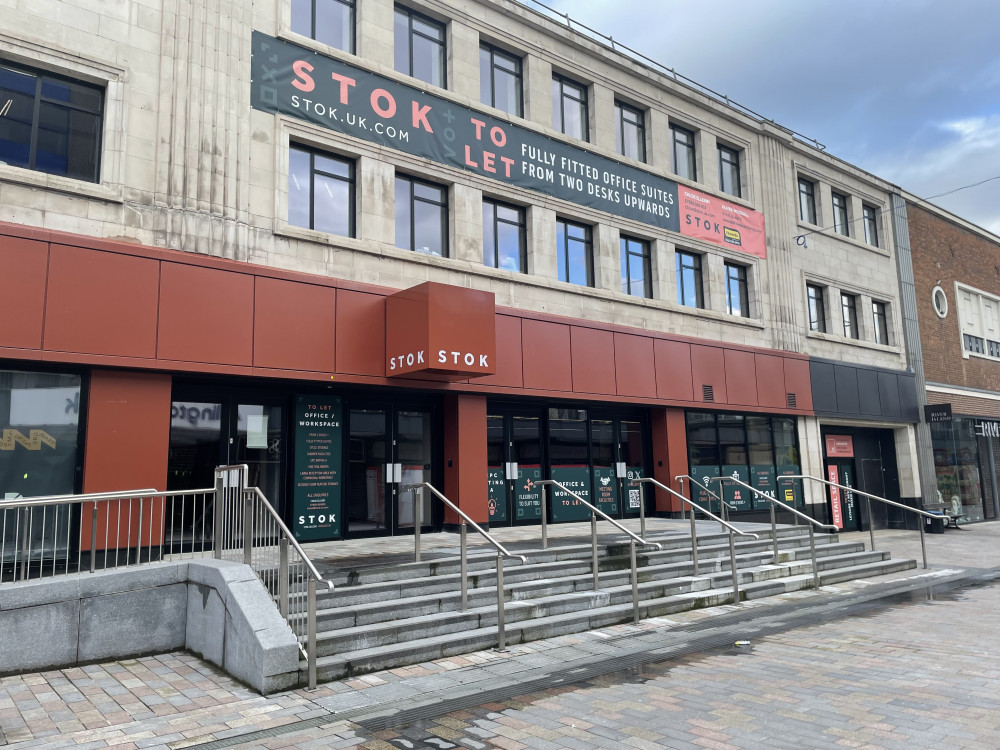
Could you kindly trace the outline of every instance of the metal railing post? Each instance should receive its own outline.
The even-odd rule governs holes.
[[[287,620],[289,612],[289,571],[288,548],[288,540],[282,536],[279,542],[279,607],[282,617]]]
[[[136,562],[137,564],[141,563],[142,529],[143,513],[143,499],[139,497],[138,528],[137,532],[136,555]],[[153,503],[151,498],[151,508]]]
[[[683,477],[676,477],[674,481],[677,481],[679,485],[679,493],[683,498],[684,488],[684,481]],[[681,520],[684,520],[686,517],[687,508],[684,502],[681,502]],[[691,510],[692,514],[694,510],[692,506]]]
[[[597,531],[597,518],[596,513],[592,512],[591,517],[592,555],[592,560],[593,582],[595,591],[599,589],[598,554]]]
[[[24,520],[22,526],[22,540],[21,571],[19,580],[27,580],[28,567],[29,529],[29,517],[33,510],[32,508],[26,508],[24,514]],[[94,549],[96,545],[96,503],[95,501],[92,525],[91,566],[91,572],[94,572]]]
[[[548,544],[547,523],[547,485],[542,485],[541,504],[541,517],[542,539],[542,550],[547,549]]]
[[[925,540],[925,531],[924,527],[926,522],[922,521],[918,518],[923,562],[923,568],[926,569],[928,568]]]
[[[636,545],[635,540],[630,540],[631,584],[632,582],[633,608],[633,619],[635,624],[640,623],[637,573],[636,550]]]
[[[812,524],[808,524],[811,557],[813,569],[814,586],[815,590],[820,588],[820,583],[817,559],[815,541],[814,528]]]
[[[213,531],[214,547],[213,557],[216,559],[221,559],[224,545],[223,538],[223,524],[225,496],[224,485],[224,474],[217,471],[215,478],[215,485],[213,521],[214,528]]]
[[[730,531],[729,536],[729,545],[731,565],[731,569],[733,584],[733,604],[740,604],[739,579],[739,574],[736,561],[734,534]]]
[[[310,576],[308,584],[307,643],[308,651],[307,655],[308,663],[308,684],[310,689],[315,689],[317,684],[317,668],[316,645],[317,635],[316,612],[316,579]]]
[[[506,651],[505,628],[504,597],[504,558],[502,554],[498,552],[497,557],[497,607],[498,629],[498,651]]]
[[[420,500],[422,500],[423,494],[423,488],[414,488],[410,490],[413,497],[414,509],[414,558],[415,562],[421,562],[421,527],[422,523],[421,514],[421,507],[422,503],[418,501],[418,491]]]
[[[773,553],[772,564],[776,565],[779,564],[779,548],[776,527],[776,516],[774,503],[769,503],[773,546]]]
[[[468,575],[467,560],[467,526],[465,520],[461,518],[460,531],[460,565],[461,587],[461,611],[467,610],[467,579]]]
[[[252,495],[246,494],[244,498],[243,519],[243,563],[249,566],[252,566],[253,543],[253,526]]]
[[[871,509],[871,498],[865,497],[866,503],[870,533],[871,545],[871,551],[876,551],[875,538],[875,531]]]
[[[693,575],[699,575],[699,570],[698,547],[694,508],[692,505],[689,509],[690,513],[690,529],[692,544],[692,555]],[[682,508],[684,507],[684,503],[682,503]]]
[[[644,539],[646,535],[646,522],[645,511],[644,492],[641,484],[638,488],[640,496],[639,500],[640,512],[640,537],[641,535]]]
[[[98,516],[97,501],[93,502],[91,533],[90,556],[90,572],[94,574],[96,567],[96,554],[97,532],[97,522]],[[27,525],[25,525],[25,530],[27,530]]]

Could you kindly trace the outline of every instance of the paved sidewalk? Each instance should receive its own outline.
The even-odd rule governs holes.
[[[506,653],[486,651],[267,697],[259,696],[189,654],[174,654],[0,679],[0,728],[5,742],[16,748],[176,748],[192,746],[258,748],[524,748],[817,748],[821,747],[1000,748],[1000,659],[991,653],[992,633],[1000,614],[1000,585],[972,587],[929,600],[921,591],[889,606],[844,616],[843,607],[880,587],[939,581],[967,570],[1000,567],[1000,523],[985,523],[926,537],[931,570],[911,570],[885,577],[682,614],[511,647]],[[920,558],[918,532],[882,531],[875,540],[897,556]],[[735,640],[750,640],[750,646],[733,646]]]

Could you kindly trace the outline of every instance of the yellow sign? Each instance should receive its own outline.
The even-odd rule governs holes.
[[[794,504],[794,492],[792,488],[786,488],[784,491],[785,502],[789,504]]]
[[[31,429],[27,438],[20,431],[12,429],[4,429],[0,441],[0,450],[10,451],[15,449],[15,444],[20,444],[28,450],[35,451],[41,450],[42,444],[46,445],[52,449],[56,449],[56,440],[44,431],[40,430]]]

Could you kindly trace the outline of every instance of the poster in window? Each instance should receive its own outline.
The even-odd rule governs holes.
[[[801,508],[804,504],[804,495],[803,491],[802,480],[798,479],[783,479],[782,476],[793,475],[800,475],[801,471],[799,465],[780,465],[776,467],[778,476],[777,482],[779,494],[778,499],[797,508]]]
[[[586,520],[590,518],[591,510],[572,496],[555,486],[549,486],[553,522],[565,522]],[[574,466],[570,467],[553,467],[552,472],[552,478],[562,484],[568,489],[585,500],[591,503],[591,479],[589,466]]]
[[[777,486],[775,478],[775,470],[774,466],[768,465],[755,465],[750,468],[751,479],[750,483],[755,489],[765,493],[770,497],[777,498]],[[758,495],[754,494],[753,501],[753,507],[756,509],[763,509],[768,510],[770,505],[766,500]]]
[[[612,516],[617,515],[618,509],[618,483],[615,467],[595,467],[593,471],[594,504],[603,511]]]
[[[541,477],[541,466],[519,465],[518,472],[518,477],[515,487],[515,520],[541,520],[541,497],[542,487],[537,484]]]
[[[723,493],[723,499],[731,506],[734,511],[742,511],[751,510],[753,506],[753,492],[741,485],[734,482],[722,481]],[[722,475],[747,483],[749,479],[747,465],[724,465],[722,469]]]
[[[489,517],[490,523],[506,522],[507,518],[506,489],[504,467],[489,467],[488,474],[488,495]]]
[[[340,399],[326,396],[298,396],[295,401],[294,428],[295,449],[292,530],[296,539],[309,541],[338,539],[342,536],[341,515],[342,493],[342,408]]]

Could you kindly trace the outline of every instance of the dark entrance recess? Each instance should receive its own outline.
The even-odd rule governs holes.
[[[857,487],[859,490],[900,503],[898,471],[896,461],[894,432],[889,429],[876,429],[829,426],[821,429],[824,445],[828,435],[849,436],[853,443],[853,457],[825,457],[826,478],[832,481],[831,468],[836,469],[840,484]],[[868,504],[863,496],[840,490],[840,499],[845,530],[868,530],[872,524],[875,529],[886,528],[905,528],[908,521],[906,512],[874,500],[870,503],[871,519],[868,515]],[[832,500],[828,487],[827,500],[829,513]],[[852,527],[851,513],[856,520]]]

